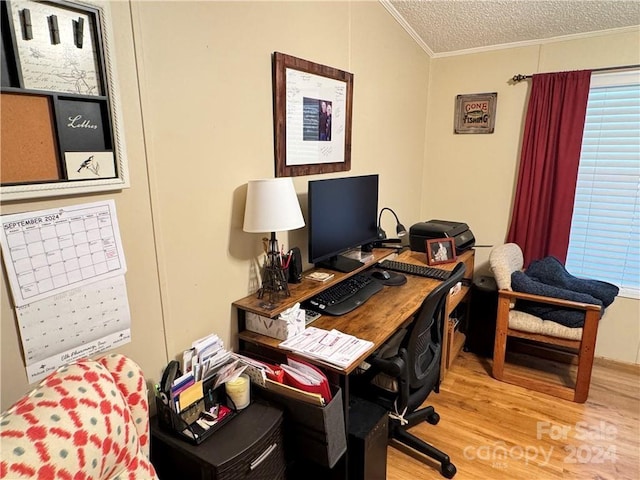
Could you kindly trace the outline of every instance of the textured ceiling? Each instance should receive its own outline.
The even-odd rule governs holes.
[[[572,36],[627,27],[638,27],[640,23],[640,0],[615,0],[379,0],[430,55],[443,55],[466,50],[495,48],[500,46],[534,42],[557,37]]]

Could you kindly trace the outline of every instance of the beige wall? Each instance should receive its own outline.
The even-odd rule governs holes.
[[[427,138],[423,184],[422,215],[426,218],[444,218],[463,221],[469,224],[477,239],[477,274],[488,273],[487,258],[491,245],[503,243],[507,232],[517,173],[521,138],[529,86],[529,81],[513,85],[508,81],[513,75],[636,64],[640,63],[640,34],[636,33],[618,33],[538,45],[432,59],[428,104]],[[601,322],[596,351],[597,356],[628,362],[640,362],[640,310],[638,301],[619,297],[607,311]],[[453,135],[455,95],[498,91],[495,133],[484,135]],[[444,182],[434,180],[444,175],[450,181]]]
[[[576,57],[592,63],[591,49],[607,52],[610,46],[618,51],[639,39],[594,38],[590,46],[530,47],[465,57],[430,60],[378,2],[112,2],[111,8],[132,188],[117,193],[2,204],[2,214],[115,198],[128,267],[126,278],[132,317],[132,342],[118,350],[139,361],[150,381],[157,382],[166,360],[177,356],[193,339],[214,331],[230,346],[235,346],[236,323],[231,303],[255,289],[254,257],[260,253],[260,236],[241,232],[247,180],[273,177],[271,53],[278,51],[354,73],[352,170],[335,176],[380,173],[380,206],[392,206],[407,227],[418,221],[436,217],[468,221],[481,244],[496,244],[504,238],[513,186],[526,85],[508,86],[505,81],[513,74],[566,68]],[[15,319],[4,276],[0,309],[1,408],[5,408],[28,389]],[[496,134],[452,136],[455,94],[499,91]],[[632,301],[613,326],[600,335],[615,346],[620,324],[629,326],[614,358],[634,361],[638,349],[637,302]],[[300,245],[306,259],[306,228],[278,236],[286,245]],[[323,177],[296,177],[294,181],[304,212],[308,180]],[[615,62],[600,58],[594,66],[633,62],[616,54]],[[383,228],[393,233],[394,222],[385,216]],[[538,55],[548,63],[538,65]]]
[[[118,193],[2,205],[3,214],[111,198],[115,198],[128,267],[126,277],[133,324],[132,343],[120,349],[140,363],[150,381],[156,383],[167,360],[176,356],[196,338],[215,331],[229,346],[235,346],[236,319],[230,303],[256,289],[252,258],[260,253],[260,235],[241,232],[247,180],[274,177],[272,110],[271,53],[278,51],[352,72],[355,76],[351,171],[331,176],[377,173],[381,175],[380,204],[392,206],[408,224],[418,220],[424,144],[429,59],[378,2],[111,2],[117,67],[124,111],[125,135],[131,173],[131,188]],[[1,315],[1,408],[5,408],[28,389],[15,319],[3,277]],[[306,229],[278,235],[288,245],[300,245],[306,259]],[[304,211],[308,177],[297,177],[295,183]]]

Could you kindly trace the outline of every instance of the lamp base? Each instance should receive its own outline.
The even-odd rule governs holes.
[[[282,264],[282,259],[278,249],[278,244],[273,231],[269,243],[269,249],[264,269],[262,286],[258,291],[258,298],[261,299],[266,295],[268,296],[268,304],[261,305],[263,308],[270,309],[274,308],[276,303],[282,298],[290,296],[286,272]]]

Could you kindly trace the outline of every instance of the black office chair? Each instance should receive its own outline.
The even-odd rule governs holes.
[[[439,391],[440,366],[442,349],[442,331],[444,323],[444,309],[447,296],[451,288],[462,279],[465,272],[465,263],[459,263],[453,270],[451,276],[432,291],[425,299],[413,322],[405,329],[398,332],[366,361],[371,366],[365,372],[355,378],[354,386],[361,396],[386,408],[390,412],[389,436],[423,454],[440,462],[442,475],[447,478],[452,478],[457,472],[448,455],[408,432],[409,428],[423,421],[436,425],[440,418],[432,406],[418,409],[432,391]],[[380,373],[388,380],[395,380],[393,391],[379,386]]]

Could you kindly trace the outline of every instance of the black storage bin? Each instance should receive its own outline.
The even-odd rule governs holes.
[[[287,444],[287,452],[293,454],[297,460],[306,460],[314,463],[322,467],[333,468],[347,450],[342,393],[339,387],[331,386],[333,397],[331,401],[323,407],[310,404],[300,400],[285,396],[268,389],[256,388],[255,394],[283,408],[285,415],[285,440]]]
[[[465,346],[465,350],[484,356],[489,357],[493,357],[497,309],[498,291],[496,282],[494,278],[490,276],[479,276],[473,279],[471,291],[470,318],[467,327],[467,340]]]

